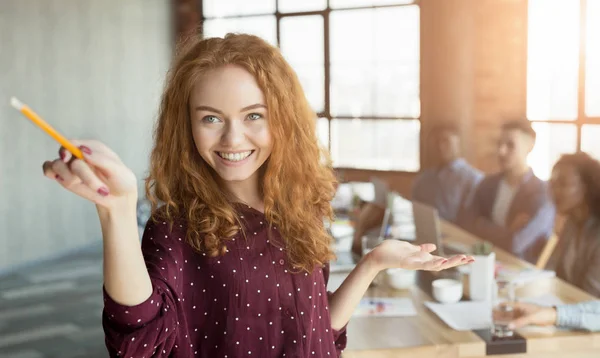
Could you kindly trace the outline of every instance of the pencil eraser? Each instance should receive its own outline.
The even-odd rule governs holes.
[[[15,97],[11,97],[10,102],[11,106],[18,110],[21,110],[24,104]]]

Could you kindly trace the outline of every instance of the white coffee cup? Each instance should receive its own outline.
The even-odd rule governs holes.
[[[462,282],[452,279],[438,279],[432,282],[432,288],[433,296],[438,302],[443,303],[454,303],[459,302],[463,295],[463,287]]]

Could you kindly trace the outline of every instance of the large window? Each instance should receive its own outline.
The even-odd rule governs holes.
[[[529,0],[528,51],[528,83],[527,114],[538,135],[537,143],[529,158],[529,162],[538,176],[548,179],[552,166],[561,154],[582,150],[600,159],[600,0]]]
[[[203,32],[206,37],[222,36],[229,32],[243,32],[257,35],[277,46],[297,73],[310,103],[318,114],[317,133],[324,146],[328,146],[336,167],[382,170],[419,171],[420,100],[419,95],[420,48],[419,42],[420,14],[419,7],[409,0],[205,0],[202,2],[203,18]]]

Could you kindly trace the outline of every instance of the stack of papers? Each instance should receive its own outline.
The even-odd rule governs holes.
[[[491,304],[483,301],[461,301],[461,302],[450,304],[444,304],[432,302],[423,303],[450,327],[458,331],[463,331],[483,329],[487,329],[491,327]]]
[[[356,317],[403,317],[416,316],[417,312],[410,298],[363,298],[360,302],[353,315]]]

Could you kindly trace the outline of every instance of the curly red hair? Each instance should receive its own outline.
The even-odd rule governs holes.
[[[225,253],[226,243],[240,231],[241,225],[233,205],[217,183],[216,174],[200,156],[193,141],[188,104],[192,88],[205,72],[226,65],[239,65],[253,75],[265,96],[269,117],[269,125],[273,141],[272,153],[261,169],[261,189],[264,199],[265,215],[270,225],[277,227],[283,237],[291,264],[300,270],[310,271],[332,259],[331,238],[324,226],[324,220],[332,220],[333,214],[330,202],[335,192],[336,181],[328,154],[320,147],[316,134],[316,115],[309,105],[296,74],[276,47],[255,36],[243,34],[228,34],[224,38],[190,39],[177,54],[168,76],[160,107],[158,121],[154,135],[154,145],[151,155],[150,171],[146,181],[146,193],[152,204],[152,211],[156,216],[159,203],[164,204],[161,208],[162,217],[172,222],[177,218],[183,218],[188,223],[187,242],[197,251],[216,256]]]

